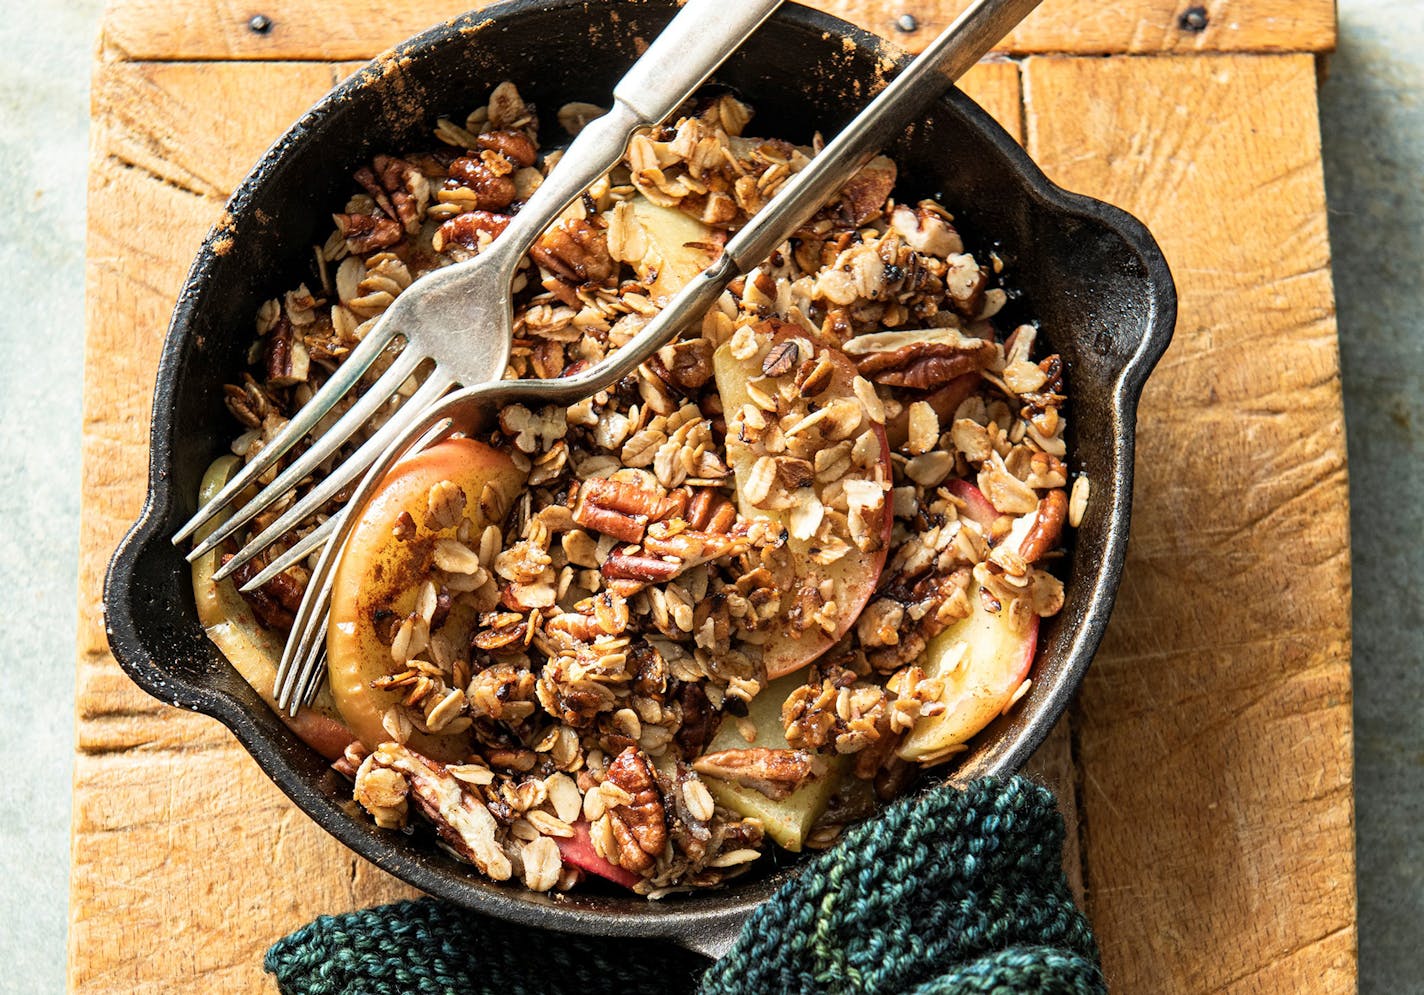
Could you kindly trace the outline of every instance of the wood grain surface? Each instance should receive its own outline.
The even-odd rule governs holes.
[[[112,0],[106,20],[106,43],[128,60],[367,59],[419,31],[470,10],[489,6],[494,0],[262,0],[236,5],[224,0]],[[1335,45],[1334,0],[1138,0],[1108,4],[1099,0],[1047,0],[1000,44],[1001,50],[1018,54],[1056,52],[1099,54],[1225,51],[1327,51]],[[968,0],[805,0],[812,5],[883,35],[913,52],[920,49],[968,5]]]
[[[977,66],[964,87],[1025,143],[1054,180],[1136,212],[1152,228],[1171,261],[1182,299],[1176,340],[1143,399],[1132,548],[1111,630],[1072,715],[1035,759],[1079,832],[1072,834],[1066,863],[1079,872],[1115,992],[1355,991],[1345,462],[1311,55],[1040,57]],[[331,840],[280,795],[220,724],[158,703],[130,684],[107,652],[99,598],[108,555],[143,503],[151,381],[171,305],[205,231],[232,188],[272,139],[366,54],[449,13],[438,4],[286,0],[260,7],[274,20],[268,35],[253,35],[245,7],[119,0],[111,7],[93,91],[70,989],[79,992],[272,991],[259,963],[266,944],[320,913],[369,905],[410,891]],[[1138,25],[1101,43],[1106,51],[1172,51],[1156,0],[1116,6],[1075,38]],[[1328,4],[1302,3],[1236,48],[1327,48],[1334,34]],[[859,0],[822,4],[887,34],[900,8]],[[1269,1],[1208,4],[1212,24],[1254,25]],[[953,4],[908,4],[928,32]],[[1022,51],[1095,51],[1058,40],[1016,41]],[[1040,16],[1076,3],[1048,0]]]

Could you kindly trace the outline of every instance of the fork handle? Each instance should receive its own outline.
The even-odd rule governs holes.
[[[636,128],[657,124],[679,107],[744,40],[779,6],[782,0],[689,0],[615,86],[612,110],[587,124],[577,135],[560,160],[490,249],[503,252],[508,265],[515,265],[548,225],[595,181],[619,161]]]

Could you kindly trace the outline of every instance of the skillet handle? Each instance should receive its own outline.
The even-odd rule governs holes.
[[[688,926],[685,932],[668,937],[678,944],[717,961],[732,948],[746,923],[747,916],[742,913],[728,915],[724,913],[707,921],[695,921]]]

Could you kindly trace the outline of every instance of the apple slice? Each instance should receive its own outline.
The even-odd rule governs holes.
[[[976,485],[965,479],[956,478],[949,481],[945,485],[952,495],[964,502],[964,516],[981,526],[986,536],[1000,514]]]
[[[744,817],[760,819],[767,835],[782,848],[792,852],[800,852],[811,828],[823,814],[844,779],[848,758],[834,754],[829,759],[828,770],[824,775],[803,785],[784,799],[775,801],[753,788],[709,776],[702,778],[716,802]],[[750,703],[746,718],[756,729],[756,738],[750,743],[740,734],[738,719],[727,716],[704,752],[710,754],[723,751],[756,748],[789,749],[781,719],[782,704],[803,683],[799,677],[789,677],[771,682]]]
[[[745,519],[766,518],[787,532],[784,567],[793,575],[791,584],[783,589],[784,606],[763,645],[763,663],[772,680],[810,664],[846,633],[874,592],[889,550],[894,508],[884,495],[892,476],[884,424],[867,411],[859,392],[874,391],[839,348],[813,344],[802,329],[771,319],[739,332],[713,354],[715,374],[727,421],[726,453],[735,475],[740,510]],[[823,500],[833,503],[833,489],[862,500],[863,530],[830,537],[818,526]],[[818,453],[847,445],[864,459],[854,460],[833,480],[803,475]],[[808,619],[794,592],[828,589],[835,604],[836,624],[828,629]],[[782,462],[798,446],[804,457],[794,491],[782,481]],[[785,439],[780,424],[791,426],[823,411],[828,414],[797,435],[796,445],[772,442],[772,435]],[[764,409],[753,399],[777,395],[789,386],[795,399],[781,401],[776,413]],[[849,411],[858,424],[847,434],[837,427],[840,414]],[[825,362],[830,366],[817,377],[802,376],[804,365]],[[849,549],[837,559],[829,559],[823,552],[837,541]],[[775,464],[777,477],[768,495],[764,474]],[[769,423],[765,431],[749,426],[746,414]],[[802,390],[807,381],[814,391]]]
[[[580,819],[573,824],[575,837],[557,837],[556,841],[563,861],[586,872],[605,879],[630,889],[641,880],[639,876],[599,856],[592,843],[589,824],[586,820]]]
[[[1005,709],[1030,671],[1035,654],[1040,619],[1030,612],[1015,611],[1006,605],[997,612],[991,611],[980,594],[979,585],[973,584],[968,592],[972,614],[950,626],[930,641],[920,664],[928,677],[941,679],[944,689],[940,700],[946,707],[942,713],[919,718],[896,753],[907,761],[927,760],[978,733]]]
[[[323,686],[310,706],[300,709],[295,717],[277,708],[272,692],[285,641],[279,635],[263,627],[231,580],[213,581],[219,550],[214,550],[196,559],[190,568],[198,618],[210,640],[296,735],[328,759],[338,759],[355,736],[341,721],[328,689]],[[221,489],[241,465],[237,457],[226,455],[211,463],[200,483],[199,504],[205,504]],[[199,542],[222,524],[224,515],[200,529],[194,540]]]
[[[676,208],[658,205],[638,194],[630,202],[632,217],[641,228],[645,241],[642,253],[631,251],[626,254],[639,256],[630,261],[640,281],[647,283],[653,299],[669,298],[716,260],[726,233],[718,232]]]
[[[400,618],[412,612],[420,587],[431,573],[436,540],[454,538],[458,524],[433,529],[427,519],[430,489],[443,481],[455,484],[464,494],[464,517],[470,520],[476,535],[510,508],[525,479],[508,455],[472,439],[454,439],[439,443],[396,465],[364,507],[347,541],[334,575],[328,634],[328,671],[333,700],[347,724],[368,749],[390,739],[381,721],[386,712],[403,698],[400,691],[374,689],[371,682],[401,669],[392,658],[389,642],[379,638],[376,613],[393,612]],[[438,736],[415,730],[407,744],[412,750],[439,760],[461,760],[467,752],[468,734]],[[406,513],[411,521],[403,524],[414,533],[403,540],[396,537],[397,524]]]

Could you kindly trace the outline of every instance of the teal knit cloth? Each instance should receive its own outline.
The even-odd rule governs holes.
[[[963,790],[941,788],[896,802],[876,817],[851,828],[834,848],[818,856],[753,914],[730,952],[714,964],[670,944],[559,935],[507,924],[426,898],[317,920],[273,945],[264,962],[285,995],[568,995],[697,992],[701,995],[813,995],[948,995],[952,993],[1060,993],[1078,995],[1106,992],[1091,929],[1073,902],[1061,865],[1064,829],[1051,792],[1021,777],[973,782]]]

